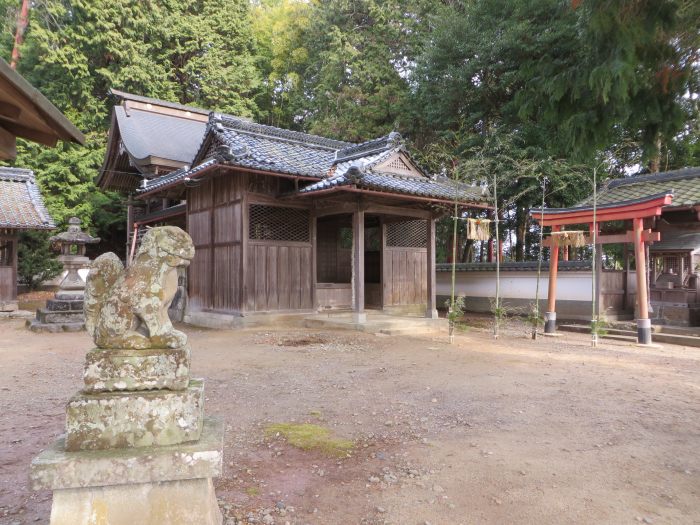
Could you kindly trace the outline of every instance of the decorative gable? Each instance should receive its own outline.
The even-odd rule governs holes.
[[[404,176],[410,176],[418,178],[425,178],[425,175],[418,169],[415,166],[404,152],[397,152],[378,164],[372,169],[376,171],[396,174]]]

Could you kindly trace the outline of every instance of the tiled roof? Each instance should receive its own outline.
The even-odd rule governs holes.
[[[673,190],[673,201],[670,207],[692,206],[700,203],[700,168],[687,168],[678,170],[647,175],[638,175],[609,181],[600,189],[597,195],[597,201],[599,205],[623,201],[636,200],[648,196],[662,193]],[[590,206],[592,202],[592,196],[576,205],[576,207]]]
[[[45,207],[32,171],[18,168],[0,167],[0,228],[17,229],[54,229],[55,225]]]
[[[404,194],[450,201],[457,200],[461,202],[476,202],[487,201],[488,195],[480,187],[470,186],[444,178],[431,179],[412,176],[404,176],[385,172],[350,170],[339,175],[335,175],[299,190],[299,194],[308,194],[337,187],[349,186],[382,192]]]
[[[129,155],[134,159],[141,160],[151,157],[156,157],[184,163],[191,163],[203,138],[208,123],[174,116],[131,108],[127,110],[122,106],[115,106],[114,110],[122,142]]]
[[[538,261],[526,261],[524,262],[504,262],[500,263],[500,271],[527,271],[529,272],[538,270]],[[469,272],[492,271],[496,271],[496,262],[492,263],[456,263],[455,270],[459,272]],[[592,266],[591,261],[562,261],[560,260],[557,267],[559,271],[582,271],[591,270]],[[452,263],[440,263],[436,265],[436,271],[441,272],[452,272]],[[549,261],[542,261],[541,271],[546,272],[549,268]]]
[[[146,181],[138,193],[149,193],[182,183],[185,179],[210,166],[218,164],[316,179],[320,181],[298,191],[301,195],[335,187],[352,187],[389,193],[404,194],[436,199],[465,202],[482,202],[488,198],[481,188],[453,182],[447,178],[433,179],[426,176],[391,173],[385,168],[380,172],[372,169],[391,156],[403,151],[400,134],[394,133],[360,144],[355,144],[254,123],[247,120],[225,115],[211,114],[205,137],[194,160],[204,159],[190,170],[183,169]],[[361,172],[361,177],[355,176],[351,168]]]
[[[151,179],[144,179],[142,182],[142,186],[136,191],[139,193],[151,192],[159,189],[167,187],[185,180],[195,174],[213,165],[217,164],[217,160],[210,157],[190,170],[186,167],[171,172],[165,175]]]
[[[254,123],[233,117],[226,116],[212,119],[212,137],[226,147],[219,150],[223,162],[240,167],[294,175],[320,178],[326,175],[334,163],[336,151],[340,148],[347,147],[348,143],[325,138]]]
[[[661,241],[652,243],[649,248],[652,252],[675,251],[683,251],[700,252],[700,232],[664,231],[661,235]]]
[[[207,115],[211,112],[208,110],[195,107],[153,98],[129,93],[112,88],[109,92],[112,95],[124,100],[130,100],[147,104],[151,104],[163,107]]]

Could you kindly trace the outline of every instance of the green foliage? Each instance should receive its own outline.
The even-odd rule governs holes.
[[[455,297],[454,304],[449,299],[445,301],[445,306],[448,310],[447,315],[448,320],[451,324],[460,321],[464,317],[465,309],[465,297],[461,296]]]
[[[600,338],[606,336],[608,333],[608,329],[610,325],[606,320],[599,318],[600,319],[595,319],[591,321],[591,334],[596,336]]]
[[[539,327],[544,325],[544,317],[541,312],[537,307],[534,301],[528,309],[527,322],[529,324],[535,329]]]
[[[698,65],[700,3],[689,0],[481,0],[438,2],[427,0],[129,0],[45,0],[33,2],[19,70],[87,135],[86,146],[60,144],[56,149],[21,143],[16,165],[34,169],[51,213],[61,225],[74,214],[106,242],[105,248],[121,250],[124,235],[122,197],[99,192],[93,182],[102,162],[113,101],[107,94],[111,87],[140,94],[255,118],[264,122],[358,142],[398,129],[410,140],[412,151],[427,170],[487,186],[497,182],[503,211],[503,237],[513,230],[517,240],[511,258],[521,260],[536,253],[537,236],[528,230],[528,208],[540,205],[540,180],[549,179],[546,206],[569,206],[590,193],[590,167],[602,165],[615,177],[641,162],[663,169],[700,164],[698,107],[700,80]],[[19,1],[0,0],[0,55],[9,59]],[[458,260],[473,259],[475,244],[467,241],[459,224]],[[444,239],[438,246],[438,258],[446,260],[451,247]],[[440,223],[438,232],[448,232],[450,224]]]
[[[465,180],[493,180],[495,173],[505,208],[504,228],[516,232],[517,243],[513,259],[522,260],[533,254],[537,241],[527,229],[527,210],[540,204],[539,181],[546,176],[549,182],[546,206],[570,206],[591,192],[590,173],[592,166],[604,165],[611,174],[621,176],[628,167],[643,161],[654,167],[680,167],[697,153],[698,33],[687,27],[697,27],[698,3],[669,0],[596,0],[569,3],[556,0],[476,0],[445,3],[430,20],[433,28],[415,69],[414,126],[422,131],[414,143],[423,151],[422,160],[435,171],[448,173]],[[659,145],[665,150],[666,166],[659,162]]]
[[[97,190],[94,180],[103,161],[112,102],[107,95],[111,87],[140,94],[250,117],[257,112],[255,98],[260,90],[260,75],[256,67],[255,44],[251,27],[249,4],[246,0],[156,0],[145,2],[137,0],[46,0],[33,5],[18,70],[86,134],[86,146],[59,143],[56,149],[20,142],[15,165],[33,169],[50,212],[61,228],[70,216],[78,216],[86,227],[105,240],[104,248],[123,251],[124,215],[120,196]],[[15,9],[0,1],[0,14],[6,26],[14,26]],[[0,52],[8,59],[9,50],[0,39]]]
[[[48,239],[50,234],[44,231],[29,231],[21,234],[19,239],[18,248],[18,278],[20,283],[28,287],[29,290],[34,290],[38,288],[42,282],[53,278],[60,274],[62,270],[62,265],[55,257],[50,248]]]
[[[351,141],[360,141],[387,133],[398,126],[403,114],[408,111],[409,82],[408,75],[412,60],[424,34],[423,13],[432,3],[424,0],[318,0],[307,3],[290,0],[270,0],[261,4],[256,31],[264,53],[268,58],[266,65],[266,82],[272,105],[268,119],[273,122],[300,126],[312,132]]]

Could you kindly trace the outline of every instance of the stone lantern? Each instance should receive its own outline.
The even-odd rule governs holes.
[[[55,297],[47,301],[46,308],[37,309],[36,319],[29,321],[28,326],[32,331],[42,332],[77,331],[84,329],[83,297],[86,283],[80,276],[78,271],[89,266],[90,259],[85,256],[86,245],[99,242],[101,238],[93,237],[81,230],[81,221],[77,217],[73,217],[68,220],[69,225],[67,231],[57,234],[49,239],[53,246],[58,248],[60,252],[58,259],[62,264],[67,273],[60,283]]]

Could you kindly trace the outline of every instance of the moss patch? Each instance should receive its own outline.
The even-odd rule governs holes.
[[[329,455],[339,457],[345,456],[353,447],[353,442],[349,440],[333,438],[329,429],[318,425],[310,424],[281,423],[269,425],[265,431],[267,437],[274,437],[279,436],[285,438],[290,445],[306,451],[313,450],[317,450]]]
[[[256,487],[247,487],[245,491],[248,496],[253,497],[258,496],[260,492],[260,490]]]

